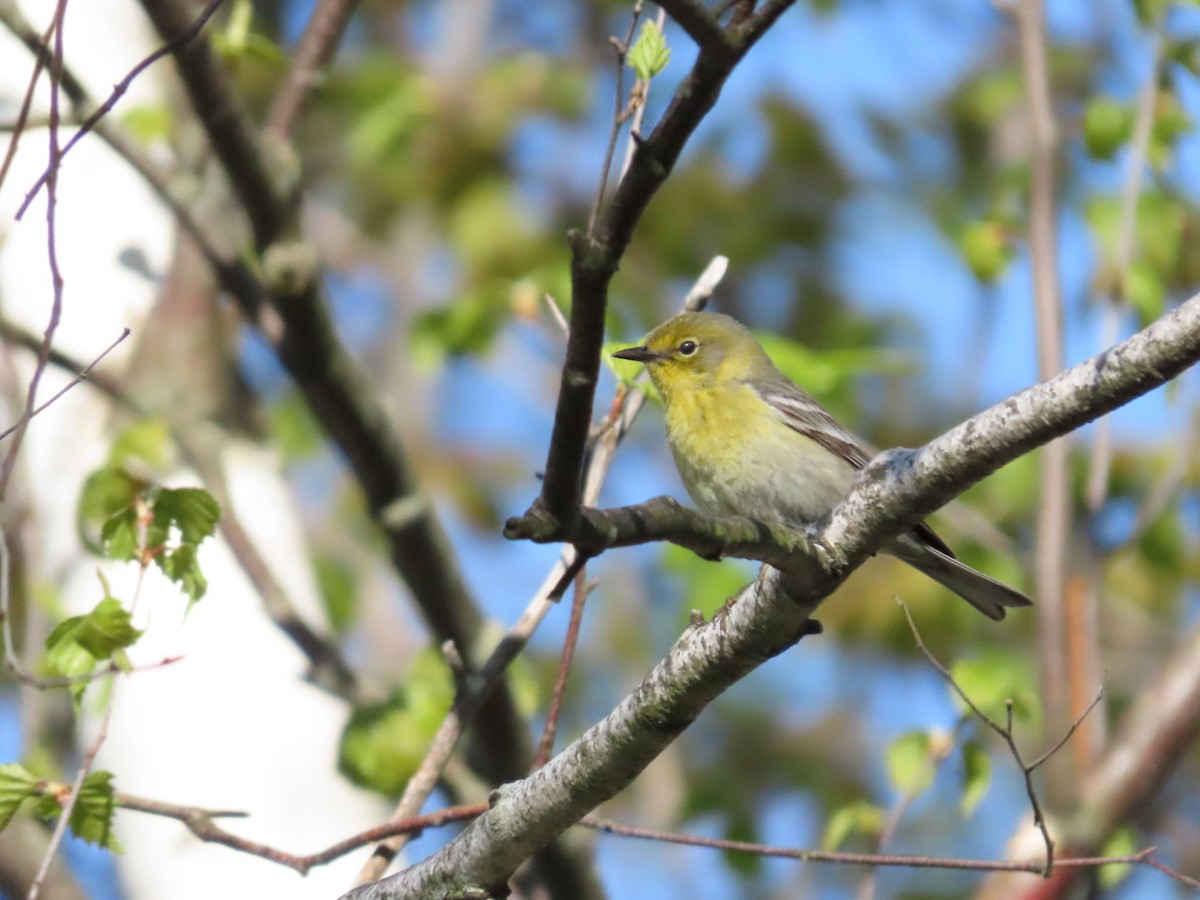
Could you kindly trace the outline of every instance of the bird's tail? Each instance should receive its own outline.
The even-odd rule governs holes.
[[[897,541],[888,551],[961,597],[989,618],[999,621],[1005,618],[1005,608],[1018,608],[1031,606],[1033,602],[1028,596],[972,568],[932,547],[910,538]]]

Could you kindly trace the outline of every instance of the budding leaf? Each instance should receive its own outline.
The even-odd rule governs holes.
[[[647,21],[643,25],[641,32],[628,54],[628,62],[640,80],[647,82],[664,69],[669,61],[671,52],[666,43],[664,34],[656,23]]]

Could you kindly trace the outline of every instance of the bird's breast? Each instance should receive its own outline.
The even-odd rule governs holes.
[[[740,383],[731,387],[670,397],[666,412],[668,438],[680,475],[692,499],[703,511],[716,515],[743,515],[762,520],[798,524],[816,520],[834,505],[847,493],[855,475],[853,467],[787,424],[750,386]]]

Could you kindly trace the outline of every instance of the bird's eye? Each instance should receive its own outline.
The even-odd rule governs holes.
[[[692,356],[698,349],[698,344],[693,340],[684,340],[678,347],[678,352],[684,356]]]

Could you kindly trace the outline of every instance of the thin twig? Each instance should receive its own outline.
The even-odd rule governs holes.
[[[542,767],[552,756],[555,739],[567,683],[580,633],[583,614],[588,596],[596,585],[587,581],[586,567],[581,566],[575,580],[574,598],[555,683],[553,688],[546,721],[532,767],[536,769]]]
[[[92,371],[105,357],[129,336],[131,332],[129,328],[124,328],[121,334],[89,364],[81,370],[77,370],[76,376],[50,398],[31,411],[27,416],[31,419],[42,412],[81,382],[89,378]],[[0,432],[0,441],[16,431],[19,426],[19,422]]]
[[[282,86],[275,96],[267,118],[266,131],[281,140],[287,139],[294,124],[314,89],[321,81],[320,71],[332,60],[351,17],[357,6],[357,0],[319,0],[291,57],[289,68]]]
[[[189,29],[172,38],[135,65],[114,87],[109,95],[83,122],[79,129],[64,146],[59,154],[60,161],[83,137],[94,129],[97,123],[109,113],[139,75],[156,62],[197,37],[225,0],[211,0]],[[31,187],[15,216],[17,220],[21,219],[30,204],[50,176],[49,165]]]
[[[897,598],[898,603],[903,611],[918,648],[929,663],[938,671],[973,714],[990,729],[1004,740],[1022,773],[1035,824],[1042,835],[1046,853],[1042,874],[1048,878],[1056,864],[1054,857],[1054,842],[1050,834],[1032,779],[1033,772],[1061,749],[1075,732],[1080,724],[1099,702],[1103,694],[1102,686],[1095,699],[1054,746],[1031,763],[1027,764],[1015,740],[1012,717],[1013,705],[1010,699],[1006,704],[1006,723],[1002,726],[997,723],[980,708],[957,682],[948,668],[943,665],[926,645],[906,604]]]
[[[313,868],[327,864],[364,846],[398,834],[414,835],[428,829],[474,818],[486,811],[487,803],[453,807],[372,828],[340,841],[321,851],[306,855],[295,854],[237,836],[216,824],[216,818],[245,817],[245,812],[209,810],[197,807],[170,804],[118,792],[114,795],[116,803],[121,808],[176,820],[184,824],[193,835],[202,841],[221,845],[237,851],[261,858],[305,874]]]
[[[628,171],[637,148],[645,115],[651,83],[648,81],[644,82],[639,79],[631,90],[630,100],[624,116],[629,119],[629,132],[624,159],[621,170],[621,179]],[[660,6],[655,21],[656,26],[661,32],[665,25],[665,9]]]
[[[637,23],[643,10],[644,0],[637,0],[631,13],[630,24],[623,42],[611,37],[610,42],[616,51],[616,59],[614,101],[614,109],[610,131],[607,142],[596,194],[588,221],[588,233],[593,234],[599,211],[602,207],[610,176],[612,163],[616,145],[622,124],[625,118],[624,73],[626,58],[634,37]]]
[[[1093,699],[1063,735],[1058,742],[1033,761],[1028,764],[1028,769],[1031,773],[1038,768],[1055,754],[1071,739],[1082,723],[1091,713],[1102,699],[1104,694],[1103,685],[1101,685]]]
[[[8,172],[15,157],[22,136],[29,120],[29,114],[38,82],[43,71],[52,58],[52,52],[46,47],[46,52],[36,54],[34,67],[27,85],[17,117],[12,124],[12,136],[7,147],[3,161],[0,165],[0,188],[4,183]],[[30,28],[25,29],[24,37],[43,47],[57,28],[61,19],[61,5],[40,37]],[[13,17],[19,17],[19,12],[16,7],[15,0],[8,0],[0,9],[6,23]],[[45,127],[50,127],[52,120],[48,115],[45,119]],[[17,34],[19,39],[24,35]]]
[[[59,140],[59,87],[63,65],[62,44],[62,25],[65,14],[67,0],[58,0],[47,34],[54,37],[54,51],[49,63],[51,84],[50,103],[50,119],[48,131],[50,174],[47,183],[47,260],[50,271],[52,290],[50,315],[37,356],[37,361],[27,387],[25,408],[16,425],[12,441],[0,467],[0,503],[6,496],[7,488],[27,427],[33,414],[39,384],[47,366],[53,340],[61,318],[64,282],[58,263],[56,214],[57,210],[57,173],[61,154]],[[18,135],[14,135],[13,142],[17,140]]]
[[[811,850],[697,836],[626,825],[588,815],[578,823],[582,826],[604,833],[640,839],[720,850],[726,852],[744,852],[758,856],[795,859],[800,861],[850,865],[945,869],[967,871],[1042,873],[1043,863],[1038,860],[1021,861],[969,859],[915,855],[877,854]],[[1134,854],[1108,857],[1077,857],[1060,859],[1055,865],[1065,868],[1089,868],[1112,864],[1148,864],[1185,884],[1192,880],[1161,865],[1152,863],[1151,859],[1158,847],[1150,846]]]

